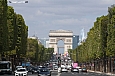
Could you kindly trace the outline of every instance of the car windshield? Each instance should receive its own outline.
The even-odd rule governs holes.
[[[57,68],[59,66],[54,66]]]
[[[18,72],[22,71],[26,71],[26,69],[19,69],[17,70]]]

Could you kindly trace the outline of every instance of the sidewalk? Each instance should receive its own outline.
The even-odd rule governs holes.
[[[98,71],[87,70],[90,72],[102,73],[107,75],[114,76],[115,76],[115,74],[109,73],[105,73]]]

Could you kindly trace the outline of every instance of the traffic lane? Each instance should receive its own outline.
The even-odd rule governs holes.
[[[57,71],[52,71],[51,74],[51,76],[59,76]],[[38,76],[38,74],[34,74],[28,73],[28,76]],[[4,75],[0,75],[1,76],[14,76],[14,74],[10,75],[6,74],[2,74]]]
[[[5,75],[0,75],[1,76],[13,76],[15,75],[11,75],[3,74]],[[36,74],[29,74],[31,75],[27,75],[30,76],[39,76]]]
[[[60,76],[110,76],[112,75],[108,75],[100,73],[88,72],[87,73],[83,72],[78,73],[74,72],[69,72],[65,73],[67,72],[63,72],[57,75]]]
[[[51,75],[56,75],[54,76],[58,75],[58,71],[56,70],[52,70],[51,73]]]
[[[70,72],[66,72],[58,73],[57,71],[53,71],[51,74],[51,76],[110,76],[112,75],[107,75],[98,73],[90,72],[85,73],[81,72],[80,73]],[[28,76],[39,76],[36,74],[28,74]],[[12,75],[3,74],[5,75],[0,75],[1,76],[14,76],[14,74]]]
[[[64,72],[57,74],[60,76],[76,76],[76,74],[72,74],[71,72]]]
[[[15,76],[14,73],[10,75],[8,74],[0,74],[0,76]],[[28,72],[28,76],[39,76],[37,74],[33,74],[30,72]]]
[[[99,73],[93,72],[88,72],[87,75],[89,74],[91,76],[110,76],[112,75],[107,75],[103,73]]]

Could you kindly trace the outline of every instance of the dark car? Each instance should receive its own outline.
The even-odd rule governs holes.
[[[33,67],[27,67],[27,71],[32,73],[33,74],[37,73],[38,69],[39,68],[35,67],[31,66]]]
[[[82,68],[82,72],[87,72],[87,69],[86,68]]]
[[[51,71],[46,68],[41,68],[38,72],[38,76],[51,76]]]
[[[29,72],[32,72],[32,67],[27,67],[27,71]]]
[[[35,66],[32,70],[32,74],[36,74],[38,70],[37,66],[36,68]]]
[[[71,72],[75,72],[79,73],[79,69],[77,68],[73,68],[72,67]]]

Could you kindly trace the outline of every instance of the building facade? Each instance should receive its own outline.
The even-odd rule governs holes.
[[[68,51],[68,49],[72,49],[72,44],[73,40],[72,42],[73,38],[72,40],[73,36],[73,32],[69,30],[50,30],[49,35],[49,46],[50,48],[54,48],[54,54],[59,53],[58,51],[58,47],[57,44],[59,40],[62,40],[64,43],[64,53],[67,53]]]
[[[78,46],[79,40],[79,36],[77,35],[73,35],[73,40],[72,49],[74,49]]]

